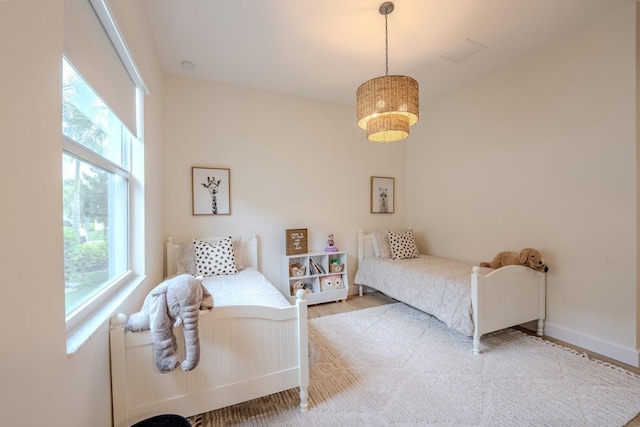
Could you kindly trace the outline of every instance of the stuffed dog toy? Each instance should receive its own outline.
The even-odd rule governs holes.
[[[548,273],[549,269],[547,265],[545,264],[543,264],[539,266],[534,268],[534,270],[535,270],[546,273],[547,271]]]
[[[213,299],[211,295],[202,284],[202,277],[197,277],[187,274],[182,274],[166,280],[151,291],[145,299],[140,312],[132,314],[128,320],[127,329],[134,332],[150,330],[156,366],[161,373],[172,372],[179,363],[184,371],[189,371],[196,367],[199,361],[200,353],[199,337],[198,332],[199,310],[213,308]],[[185,344],[185,359],[181,364],[176,354],[177,344],[173,329],[182,323],[183,325]]]
[[[509,265],[520,265],[527,266],[538,271],[547,272],[548,268],[545,264],[541,254],[538,250],[531,248],[525,248],[518,253],[507,251],[500,252],[495,256],[491,262],[481,262],[479,266],[486,267],[490,267],[495,269]]]
[[[312,289],[311,289],[310,285],[304,283],[304,282],[297,280],[299,281],[295,281],[292,285],[292,295],[296,295],[297,291],[301,289],[305,291],[306,294],[313,293]]]

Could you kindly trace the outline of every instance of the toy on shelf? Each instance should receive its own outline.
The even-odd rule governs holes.
[[[328,242],[327,240],[328,245],[325,249],[325,252],[337,252],[338,250],[339,249],[335,247],[334,244],[333,234],[329,234],[328,237]]]
[[[306,268],[305,266],[298,263],[294,263],[289,265],[290,275],[291,277],[295,277],[304,276],[306,273]]]
[[[344,289],[344,284],[343,279],[341,275],[328,275],[330,276],[325,276],[320,279],[321,291],[326,292],[324,291],[329,291],[339,289]]]
[[[333,259],[330,261],[329,268],[329,272],[332,273],[339,273],[343,272],[344,266],[344,264],[338,259]]]
[[[307,294],[313,293],[311,286],[301,281],[296,281],[290,286],[292,287],[292,291],[291,293],[292,295],[296,295],[297,291],[301,289],[305,291],[306,295]]]

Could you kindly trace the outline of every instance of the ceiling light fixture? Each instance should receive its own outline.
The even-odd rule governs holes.
[[[187,60],[183,60],[181,63],[182,68],[188,71],[192,71],[195,67],[195,64],[192,62]]]
[[[383,2],[379,8],[379,13],[385,16],[385,47],[386,71],[385,76],[377,77],[362,84],[357,90],[357,112],[358,126],[367,131],[367,139],[372,142],[386,143],[405,139],[409,134],[409,127],[415,124],[419,117],[419,95],[418,82],[410,77],[399,75],[388,75],[388,16],[394,9],[394,2]]]

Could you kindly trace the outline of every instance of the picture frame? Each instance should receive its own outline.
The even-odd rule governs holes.
[[[308,252],[308,229],[288,229],[285,231],[286,251],[286,255],[290,255],[303,254]]]
[[[231,195],[230,168],[206,167],[198,167],[194,166],[192,169],[192,209],[193,215],[231,215]]]
[[[370,206],[370,213],[377,213],[390,214],[394,213],[395,197],[395,178],[391,177],[384,177],[372,176],[371,179]]]

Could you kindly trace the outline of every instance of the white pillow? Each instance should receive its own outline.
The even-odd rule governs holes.
[[[178,248],[175,253],[176,261],[176,274],[180,274],[185,273],[193,275],[196,275],[196,267],[194,246],[194,242],[184,242],[178,244]]]
[[[232,238],[230,236],[213,243],[207,242],[195,239],[194,242],[196,266],[197,274],[205,277],[209,276],[234,274],[238,273],[235,262],[235,258],[233,248]]]
[[[392,259],[406,259],[419,257],[419,252],[413,237],[412,230],[410,229],[401,233],[397,233],[389,231],[387,232],[389,243],[391,250],[391,255]]]
[[[374,253],[376,257],[381,258],[391,258],[391,251],[388,237],[387,232],[381,232],[377,230],[372,233],[372,240],[371,238]]]
[[[241,247],[242,237],[234,237],[232,240],[233,250],[235,261],[235,265],[237,270],[239,271],[243,269],[244,269],[243,257],[241,251]]]
[[[377,257],[377,256],[374,251],[373,245],[374,233],[372,232],[373,233],[365,234],[363,236],[363,242],[365,243],[363,246],[363,259],[369,259],[367,258]]]

